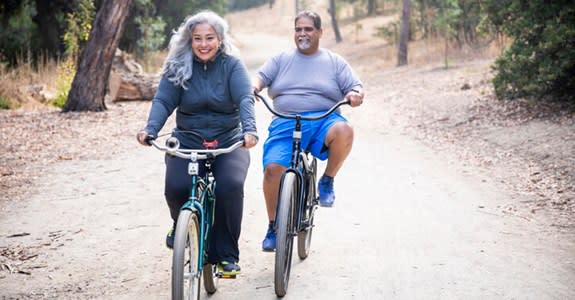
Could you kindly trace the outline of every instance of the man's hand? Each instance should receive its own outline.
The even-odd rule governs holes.
[[[350,106],[355,107],[360,106],[363,102],[364,95],[363,91],[360,91],[352,89],[353,90],[349,91],[345,97],[347,99],[350,101]]]
[[[258,77],[254,77],[252,81],[252,88],[254,93],[260,93],[264,86],[264,84],[262,80]],[[259,98],[256,97],[256,101],[259,101]]]

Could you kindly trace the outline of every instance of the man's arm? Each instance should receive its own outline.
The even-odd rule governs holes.
[[[263,81],[259,76],[255,76],[252,81],[252,87],[254,92],[257,93],[261,92],[261,91],[265,86],[264,82]],[[258,99],[257,97],[256,100]]]

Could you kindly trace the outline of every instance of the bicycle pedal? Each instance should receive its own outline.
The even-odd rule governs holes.
[[[219,273],[218,275],[217,273],[217,277],[221,279],[236,279],[237,275],[231,275]]]

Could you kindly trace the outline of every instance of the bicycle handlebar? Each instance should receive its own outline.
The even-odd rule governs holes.
[[[146,137],[146,142],[152,145],[159,150],[163,151],[167,153],[181,158],[193,160],[194,159],[203,159],[212,158],[217,156],[221,154],[229,153],[233,151],[242,146],[244,143],[243,139],[237,142],[226,148],[214,149],[179,149],[180,144],[177,138],[173,137],[167,138],[165,146],[155,140],[155,138],[151,136]]]
[[[314,120],[318,120],[324,118],[330,114],[341,106],[345,104],[349,105],[351,101],[347,99],[341,100],[324,113],[320,115],[314,116],[302,116],[299,114],[287,114],[280,112],[276,110],[271,106],[266,98],[258,93],[254,93],[256,97],[260,99],[264,103],[268,110],[278,117],[288,119],[294,119],[309,120],[313,121]]]

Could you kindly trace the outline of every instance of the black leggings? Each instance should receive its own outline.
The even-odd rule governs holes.
[[[250,161],[249,151],[244,148],[239,148],[230,153],[217,156],[212,166],[213,173],[217,183],[215,192],[216,196],[215,220],[212,229],[212,235],[209,249],[208,262],[212,264],[223,261],[234,262],[239,262],[239,251],[238,242],[240,234],[243,209],[244,185]],[[169,155],[166,155],[165,161],[166,165],[165,190],[165,195],[172,219],[176,222],[181,206],[189,199],[190,177],[188,173],[188,160]],[[200,174],[204,174],[204,167],[200,162]]]

